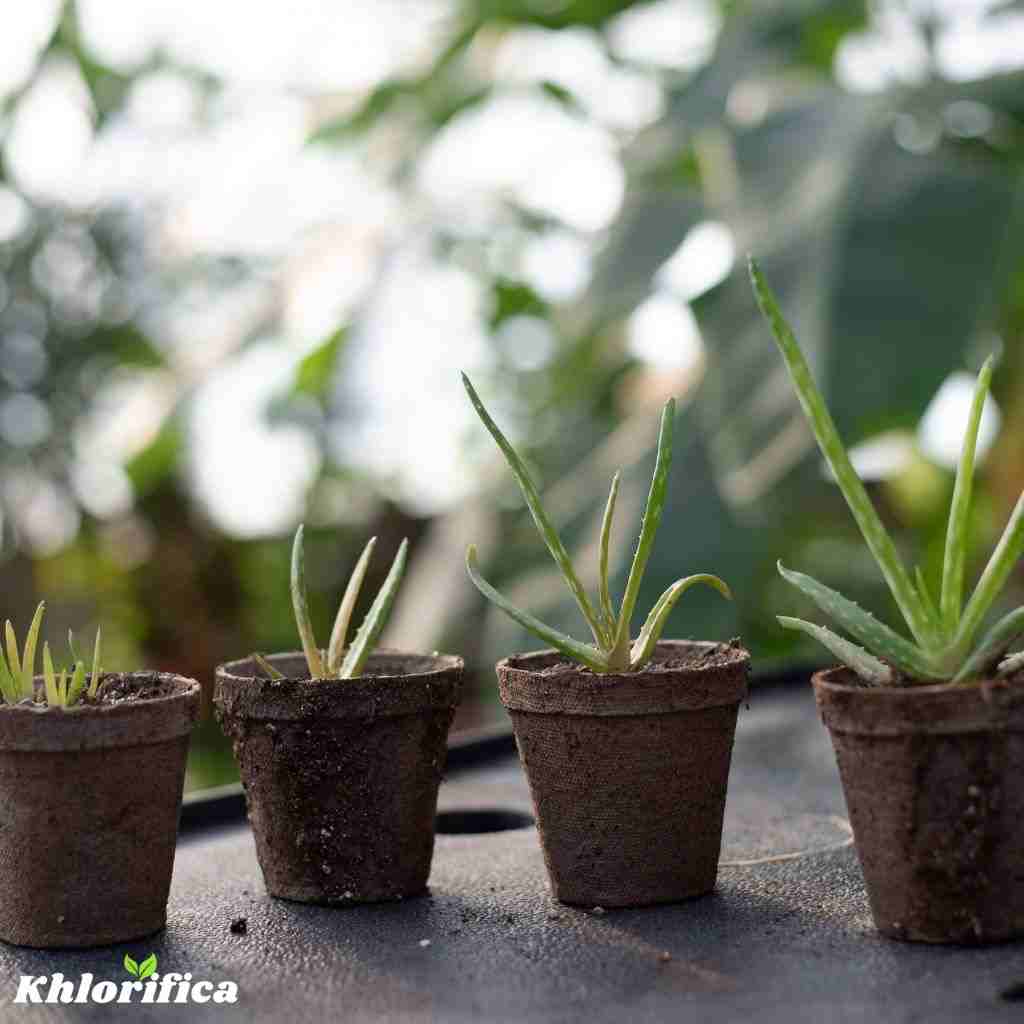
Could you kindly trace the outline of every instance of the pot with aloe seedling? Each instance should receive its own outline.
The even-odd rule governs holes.
[[[821,715],[831,734],[876,927],[889,937],[928,942],[984,943],[1024,935],[1024,660],[1008,651],[1024,630],[1024,608],[1015,609],[984,630],[985,621],[1024,550],[1024,495],[1018,503],[970,598],[963,602],[966,542],[978,430],[993,368],[989,359],[979,374],[957,472],[947,529],[942,580],[936,597],[919,569],[909,575],[854,469],[798,345],[755,263],[750,264],[755,291],[785,360],[813,432],[913,638],[895,632],[842,595],[806,575],[779,567],[781,573],[853,639],[849,640],[820,625],[780,616],[781,625],[812,635],[839,659],[841,667],[814,675],[813,683]]]
[[[48,643],[42,647],[43,677],[35,677],[36,649],[45,606],[40,603],[20,652],[11,622],[6,623],[6,655],[0,653],[0,915],[0,938],[14,944],[45,948],[94,946],[133,940],[163,928],[173,865],[189,735],[199,711],[200,689],[196,681],[154,672],[102,673],[100,666],[101,642],[98,629],[89,673],[72,648],[72,668],[56,671]]]
[[[666,498],[674,423],[674,402],[669,400],[662,414],[655,470],[636,550],[620,606],[616,613],[609,587],[609,546],[620,477],[616,475],[606,504],[600,538],[598,603],[592,603],[520,457],[489,415],[468,379],[463,377],[471,402],[508,462],[536,524],[592,632],[594,643],[578,642],[515,606],[480,575],[475,548],[467,549],[469,577],[485,597],[554,649],[507,658],[497,664],[500,696],[511,717],[522,764],[527,775],[553,895],[564,903],[610,907],[636,906],[689,899],[710,892],[716,881],[725,800],[738,706],[746,694],[750,655],[738,644],[660,640],[670,612],[685,590],[702,582],[730,597],[727,586],[715,576],[700,573],[677,581],[658,599],[635,640],[630,634],[631,620]]]
[[[374,649],[393,605],[406,563],[407,541],[402,542],[388,575],[350,646],[345,647],[349,624],[377,540],[371,538],[354,569],[341,603],[327,651],[319,647],[310,621],[305,580],[303,527],[298,527],[293,546],[291,587],[295,617],[304,652],[266,657],[259,654],[218,667],[215,702],[221,726],[233,742],[264,880],[271,895],[303,902],[338,905],[397,900],[425,892],[432,859],[437,792],[446,760],[447,737],[459,696],[463,660],[443,654],[422,655]]]

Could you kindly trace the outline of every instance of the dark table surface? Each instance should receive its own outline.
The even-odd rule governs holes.
[[[296,1022],[343,1021],[575,1021],[627,1023],[651,1021],[764,1022],[1012,1021],[1024,1019],[1024,1004],[1008,998],[1024,979],[1024,942],[986,949],[925,947],[882,940],[872,927],[828,739],[816,716],[809,687],[773,687],[755,691],[740,720],[729,795],[722,864],[716,893],[684,905],[608,912],[564,907],[550,899],[535,829],[521,824],[531,812],[525,782],[506,740],[461,752],[441,793],[442,815],[429,896],[398,904],[342,909],[308,907],[271,899],[263,887],[250,832],[242,822],[209,824],[235,806],[229,797],[214,810],[190,808],[179,847],[166,932],[149,941],[98,951],[47,953],[0,946],[0,1012],[4,1020],[240,1020]],[[236,1006],[11,1006],[19,975],[94,972],[97,978],[124,979],[124,952],[140,959],[155,951],[161,970],[239,983]],[[232,921],[245,917],[245,935],[232,932]]]

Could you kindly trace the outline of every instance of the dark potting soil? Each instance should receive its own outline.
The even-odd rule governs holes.
[[[709,669],[728,666],[734,663],[736,650],[742,648],[742,642],[738,637],[726,642],[703,648],[692,647],[679,654],[659,648],[643,669],[644,673],[674,672]],[[596,675],[591,669],[568,658],[552,653],[546,664],[541,663],[534,657],[530,655],[530,669],[540,675],[552,675],[574,672],[584,676]],[[512,667],[519,667],[517,658],[513,657],[507,660]]]
[[[181,680],[173,675],[155,672],[137,672],[133,673],[104,673],[94,698],[87,693],[90,679],[86,676],[86,690],[73,706],[112,706],[168,697],[181,691]],[[41,681],[36,679],[36,700],[24,699],[18,703],[23,706],[46,706],[45,689]]]

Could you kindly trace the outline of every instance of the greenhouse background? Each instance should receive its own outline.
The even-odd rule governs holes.
[[[584,626],[522,507],[514,482],[462,393],[462,369],[531,463],[586,583],[596,580],[598,532],[609,478],[623,469],[614,570],[621,589],[648,484],[660,405],[677,396],[676,461],[667,510],[640,602],[644,608],[679,575],[709,569],[730,582],[735,602],[696,589],[679,604],[665,634],[723,639],[742,634],[760,668],[822,657],[777,626],[773,613],[814,614],[774,570],[778,556],[898,622],[838,491],[827,478],[746,279],[745,253],[755,252],[795,326],[856,460],[909,562],[937,580],[952,474],[975,371],[991,351],[1001,357],[982,431],[983,462],[971,539],[977,571],[1024,486],[1024,6],[983,0],[733,3],[704,0],[442,0],[248,4],[38,0],[6,11],[0,55],[0,495],[6,612],[22,630],[39,598],[48,601],[48,636],[103,626],[110,668],[163,667],[212,683],[214,665],[237,655],[297,647],[288,591],[290,535],[305,520],[314,616],[321,636],[366,537],[381,538],[366,594],[374,593],[402,536],[411,538],[410,569],[384,641],[396,647],[464,652],[474,682],[458,723],[465,729],[499,719],[492,662],[538,643],[482,600],[464,575],[465,544],[477,543],[487,575],[519,604],[579,636]],[[191,787],[230,780],[232,759],[211,722],[193,746]],[[1005,601],[1021,604],[1019,571]]]

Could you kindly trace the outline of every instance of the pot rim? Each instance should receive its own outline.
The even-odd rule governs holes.
[[[610,717],[673,713],[737,704],[746,697],[750,665],[750,653],[741,646],[725,642],[682,640],[661,640],[655,650],[663,654],[697,649],[706,651],[723,650],[733,655],[725,663],[672,669],[656,662],[637,672],[601,674],[581,671],[562,653],[551,649],[510,656],[496,663],[500,696],[507,710],[521,712]],[[521,663],[541,659],[554,662],[549,669],[563,661],[568,663],[564,671],[544,672]]]
[[[189,734],[198,716],[201,688],[196,680],[176,674],[140,670],[127,673],[111,673],[131,678],[139,675],[174,682],[179,689],[170,694],[111,704],[79,705],[63,708],[36,705],[0,704],[0,751],[56,752],[89,750],[152,744],[175,739]]]
[[[372,669],[374,661],[407,660],[429,666],[425,671],[382,675],[364,674],[353,679],[315,679],[293,676],[273,680],[253,672],[240,672],[240,667],[257,667],[252,655],[217,666],[214,702],[222,716],[252,720],[304,720],[327,718],[380,718],[422,713],[432,709],[450,708],[458,703],[464,662],[460,656],[437,653],[427,655],[384,648],[370,654],[368,668]],[[278,652],[266,657],[272,665],[298,661],[304,664],[304,653],[300,652]]]
[[[434,667],[421,672],[369,674],[365,673],[352,679],[321,678],[313,679],[307,676],[287,676],[279,682],[314,684],[318,686],[337,686],[348,687],[364,679],[391,680],[415,680],[445,673],[454,669],[463,670],[465,660],[459,656],[436,652],[422,654],[389,648],[377,648],[370,655],[367,663],[368,667],[377,659],[388,658],[394,660],[414,659],[435,662]],[[265,678],[252,673],[236,671],[236,667],[255,662],[253,656],[248,656],[219,664],[216,669],[218,677],[243,680],[269,681]],[[305,664],[304,651],[275,652],[264,657],[274,667],[276,662],[300,660]]]
[[[841,676],[853,671],[842,665],[812,673],[812,682],[819,711],[823,721],[831,731],[882,736],[899,736],[911,733],[954,734],[984,731],[1024,731],[1024,677],[1001,680],[979,680],[966,684],[944,683],[897,687],[870,687],[837,681],[830,676]]]

